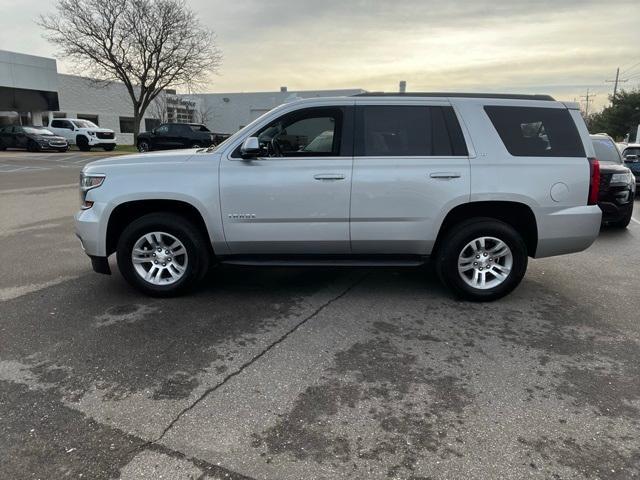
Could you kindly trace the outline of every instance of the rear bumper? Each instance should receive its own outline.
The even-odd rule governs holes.
[[[590,246],[598,236],[601,224],[602,212],[597,205],[574,207],[554,211],[538,216],[538,245],[536,251],[535,258],[540,258],[578,252],[584,250]]]

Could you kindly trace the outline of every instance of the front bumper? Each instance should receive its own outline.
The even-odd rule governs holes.
[[[105,205],[96,201],[90,209],[78,211],[75,216],[75,235],[79,238],[83,248],[89,257],[106,257],[106,226],[102,226],[101,219]]]
[[[103,139],[91,136],[89,136],[88,139],[89,145],[93,146],[106,145],[116,145],[116,140],[115,138],[111,139]]]

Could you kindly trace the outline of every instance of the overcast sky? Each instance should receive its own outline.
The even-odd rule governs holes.
[[[621,85],[628,87],[640,85],[640,49],[640,0],[532,0],[528,1],[450,0],[384,0],[188,0],[188,4],[200,15],[201,21],[215,31],[225,59],[219,73],[211,79],[209,91],[223,92],[275,90],[286,85],[290,90],[303,89],[362,88],[370,90],[396,91],[400,80],[406,80],[410,91],[491,91],[549,93],[565,100],[579,99],[589,87],[594,93],[597,107],[606,102],[612,86],[603,81],[614,78],[616,66],[622,66],[631,80]],[[42,30],[33,22],[37,14],[53,10],[54,0],[0,0],[0,49],[54,57],[56,50],[42,38]],[[73,66],[60,57],[57,68],[62,72],[73,72]]]

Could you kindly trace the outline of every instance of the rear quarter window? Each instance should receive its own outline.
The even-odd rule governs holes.
[[[484,109],[509,153],[514,156],[535,157],[582,157],[586,156],[580,135],[568,110],[561,108],[527,107],[493,106],[485,106]]]

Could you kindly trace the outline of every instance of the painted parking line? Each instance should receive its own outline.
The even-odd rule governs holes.
[[[0,173],[11,173],[29,171],[34,171],[47,170],[50,169],[46,167],[30,166],[22,166],[7,164],[0,164]]]

